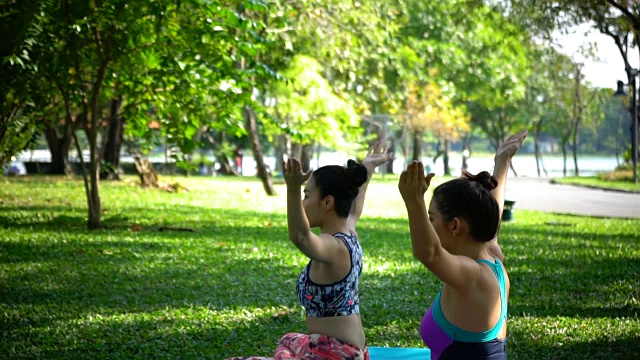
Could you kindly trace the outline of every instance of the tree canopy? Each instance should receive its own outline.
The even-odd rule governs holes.
[[[0,165],[30,144],[40,134],[45,132],[51,152],[64,164],[70,147],[82,152],[77,133],[87,142],[90,155],[85,176],[90,228],[100,228],[99,176],[103,167],[115,166],[123,139],[139,155],[162,143],[174,148],[177,163],[187,165],[193,152],[204,146],[212,147],[217,159],[223,163],[249,143],[259,167],[264,167],[262,146],[282,154],[297,145],[307,151],[316,144],[331,149],[362,146],[366,139],[360,117],[381,114],[396,122],[393,127],[413,131],[415,148],[426,138],[437,139],[447,159],[448,144],[476,129],[497,145],[517,127],[537,128],[564,138],[569,130],[577,145],[578,123],[588,126],[605,111],[585,100],[598,91],[574,73],[580,64],[555,52],[544,35],[569,23],[589,20],[622,39],[637,41],[639,8],[636,3],[600,0],[578,1],[509,1],[447,0],[435,2],[404,0],[389,2],[366,0],[346,3],[334,0],[302,1],[147,0],[143,1],[105,0],[85,2],[70,0],[22,1],[0,5],[0,25],[6,37],[0,40],[0,93]],[[259,171],[266,185],[269,172]]]

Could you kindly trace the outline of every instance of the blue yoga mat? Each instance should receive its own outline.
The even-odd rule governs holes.
[[[430,350],[426,348],[411,348],[377,347],[371,347],[370,345],[369,350],[371,360],[430,360]]]

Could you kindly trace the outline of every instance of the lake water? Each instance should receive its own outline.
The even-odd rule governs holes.
[[[612,171],[618,165],[614,156],[581,156],[578,163],[581,176],[590,176],[601,172]],[[515,157],[513,161],[514,166],[519,176],[537,177],[535,157],[529,154],[520,154]],[[314,157],[311,164],[314,169],[325,165],[340,164],[344,165],[351,156],[343,153],[322,153],[319,158]],[[555,155],[547,155],[542,158],[549,178],[562,176],[563,160],[561,156]],[[489,156],[477,157],[472,156],[468,160],[469,171],[475,173],[485,170],[493,170],[493,158]],[[48,150],[37,150],[23,152],[19,157],[18,161],[50,161],[50,154]],[[250,176],[255,175],[255,163],[249,153],[243,157],[243,175]],[[451,153],[449,164],[453,174],[459,174],[462,162],[461,153]],[[422,162],[438,175],[443,175],[442,157],[435,164],[428,158],[424,158]],[[405,163],[404,158],[397,158],[394,162],[394,173],[398,174],[404,169]],[[567,160],[567,175],[571,176],[573,172],[573,161],[570,156]],[[271,169],[275,169],[275,158],[266,156],[265,161]],[[133,162],[130,157],[122,156],[121,162]],[[155,157],[153,161],[164,162],[164,157]],[[88,160],[88,154],[84,157]]]
[[[578,168],[581,176],[593,176],[600,172],[605,172],[614,170],[618,165],[615,157],[582,156],[578,158]],[[525,154],[521,155],[516,155],[513,160],[513,166],[519,176],[537,177],[536,163],[534,155]],[[547,177],[559,177],[563,175],[563,160],[562,156],[543,156],[543,161],[544,167],[547,171]],[[493,157],[472,157],[468,159],[468,170],[472,173],[493,169]],[[454,169],[461,169],[462,159],[461,154],[455,154],[451,156],[449,164],[454,174]],[[567,176],[573,176],[574,166],[573,158],[567,158]],[[443,173],[443,166],[440,159],[434,164],[430,165],[435,168],[437,174]],[[541,176],[545,178],[545,174],[541,169]]]
[[[616,157],[596,156],[584,156],[578,159],[578,166],[581,176],[592,176],[600,172],[613,171],[617,165]],[[519,176],[537,177],[535,155],[522,154],[516,156],[513,160],[513,165]],[[547,171],[546,177],[562,177],[563,161],[561,156],[553,155],[543,156],[543,164]],[[314,169],[325,165],[340,164],[344,165],[349,158],[346,154],[328,153],[313,159],[311,165]],[[489,171],[493,170],[493,157],[486,156],[484,157],[469,157],[468,162],[468,171],[475,173],[485,170]],[[462,163],[462,156],[458,153],[451,153],[449,165],[453,175],[459,175]],[[438,159],[435,164],[430,159],[426,158],[422,162],[431,169],[429,170],[437,175],[444,175],[442,158]],[[244,156],[243,161],[243,175],[250,176],[255,175],[255,163],[250,156]],[[394,173],[398,174],[404,169],[405,163],[404,158],[396,158],[393,165]],[[567,176],[573,176],[574,165],[571,156],[567,161]],[[275,168],[275,158],[268,157],[264,159],[271,169]],[[540,176],[545,177],[544,171]]]

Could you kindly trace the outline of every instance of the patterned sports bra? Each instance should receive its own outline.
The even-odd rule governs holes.
[[[311,260],[301,273],[297,281],[297,293],[300,300],[306,311],[306,315],[310,317],[331,317],[352,315],[359,313],[359,305],[358,286],[363,264],[362,259],[363,255],[361,246],[356,235],[347,235],[343,233],[337,233],[332,235],[343,241],[349,250],[351,261],[351,267],[349,273],[341,280],[332,284],[318,284],[313,282],[309,276]]]

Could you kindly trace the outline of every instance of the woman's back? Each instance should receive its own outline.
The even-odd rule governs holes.
[[[358,287],[363,265],[362,254],[362,249],[358,239],[354,234],[337,233],[332,236],[342,243],[339,259],[331,264],[322,263],[311,260],[301,273],[297,282],[297,294],[306,311],[308,332],[328,335],[362,348],[365,346],[365,337],[359,314],[359,302]]]
[[[445,284],[422,320],[420,332],[424,342],[431,350],[433,359],[460,358],[472,358],[482,353],[481,359],[489,358],[504,353],[504,341],[506,333],[506,327],[508,292],[508,278],[499,260],[495,259],[493,263],[486,260],[478,260],[482,265],[483,275],[476,284],[475,289],[471,289],[466,295],[461,294],[453,288]],[[453,353],[457,357],[450,357]]]

